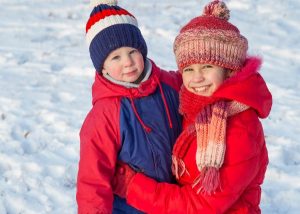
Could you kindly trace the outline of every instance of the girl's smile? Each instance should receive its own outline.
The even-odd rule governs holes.
[[[193,64],[183,69],[182,78],[183,76],[183,83],[186,88],[192,93],[204,96],[211,96],[223,82],[226,78],[225,71],[223,68],[215,65],[207,64]]]

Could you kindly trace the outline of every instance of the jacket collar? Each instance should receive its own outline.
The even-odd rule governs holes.
[[[135,98],[148,96],[150,94],[154,92],[157,87],[160,76],[160,70],[151,60],[147,60],[148,64],[146,67],[148,68],[147,74],[141,83],[138,85],[130,83],[127,85],[123,85],[109,80],[102,75],[96,72],[94,82],[92,87],[93,105],[99,100],[102,99],[112,97],[124,97],[131,98],[129,97]]]
[[[217,90],[213,95],[213,97],[218,98],[230,100],[234,100],[249,106],[257,111],[259,117],[264,118],[268,116],[270,112],[272,104],[272,96],[264,80],[258,71],[261,65],[261,59],[254,57],[249,57],[246,61],[242,69],[234,76],[225,81]]]
[[[140,84],[148,80],[151,74],[152,69],[152,65],[149,59],[146,59],[145,64],[145,68],[143,72],[145,72],[146,73],[144,77],[141,82],[141,83],[137,84],[136,83],[132,83],[128,82],[120,81],[113,79],[110,75],[106,74],[102,74],[104,75],[102,76],[111,82],[115,84],[123,86],[127,88],[138,88]]]

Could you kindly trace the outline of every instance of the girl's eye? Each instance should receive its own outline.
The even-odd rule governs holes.
[[[182,71],[184,72],[189,72],[194,70],[191,68],[187,68]]]
[[[203,68],[204,69],[212,68],[214,66],[210,65],[204,65]]]

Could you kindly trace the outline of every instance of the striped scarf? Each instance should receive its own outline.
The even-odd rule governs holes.
[[[199,174],[193,183],[192,187],[197,189],[197,193],[202,193],[210,195],[216,191],[219,187],[221,190],[219,171],[224,161],[226,146],[226,128],[227,118],[246,110],[249,107],[241,103],[234,101],[229,102],[211,97],[205,97],[193,94],[183,87],[181,88],[180,95],[180,105],[179,109],[184,118],[192,124],[183,131],[179,137],[173,149],[172,162],[172,171],[178,180],[185,172],[188,173],[184,164],[183,159],[192,142],[193,142],[196,137],[197,143],[196,162]]]

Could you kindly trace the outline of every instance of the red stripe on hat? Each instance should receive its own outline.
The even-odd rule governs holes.
[[[134,16],[127,11],[123,9],[119,10],[113,9],[108,9],[106,10],[100,11],[89,18],[89,19],[86,25],[86,32],[88,32],[88,31],[94,24],[100,20],[105,18],[109,16],[116,15],[127,15],[131,16],[135,18]]]

